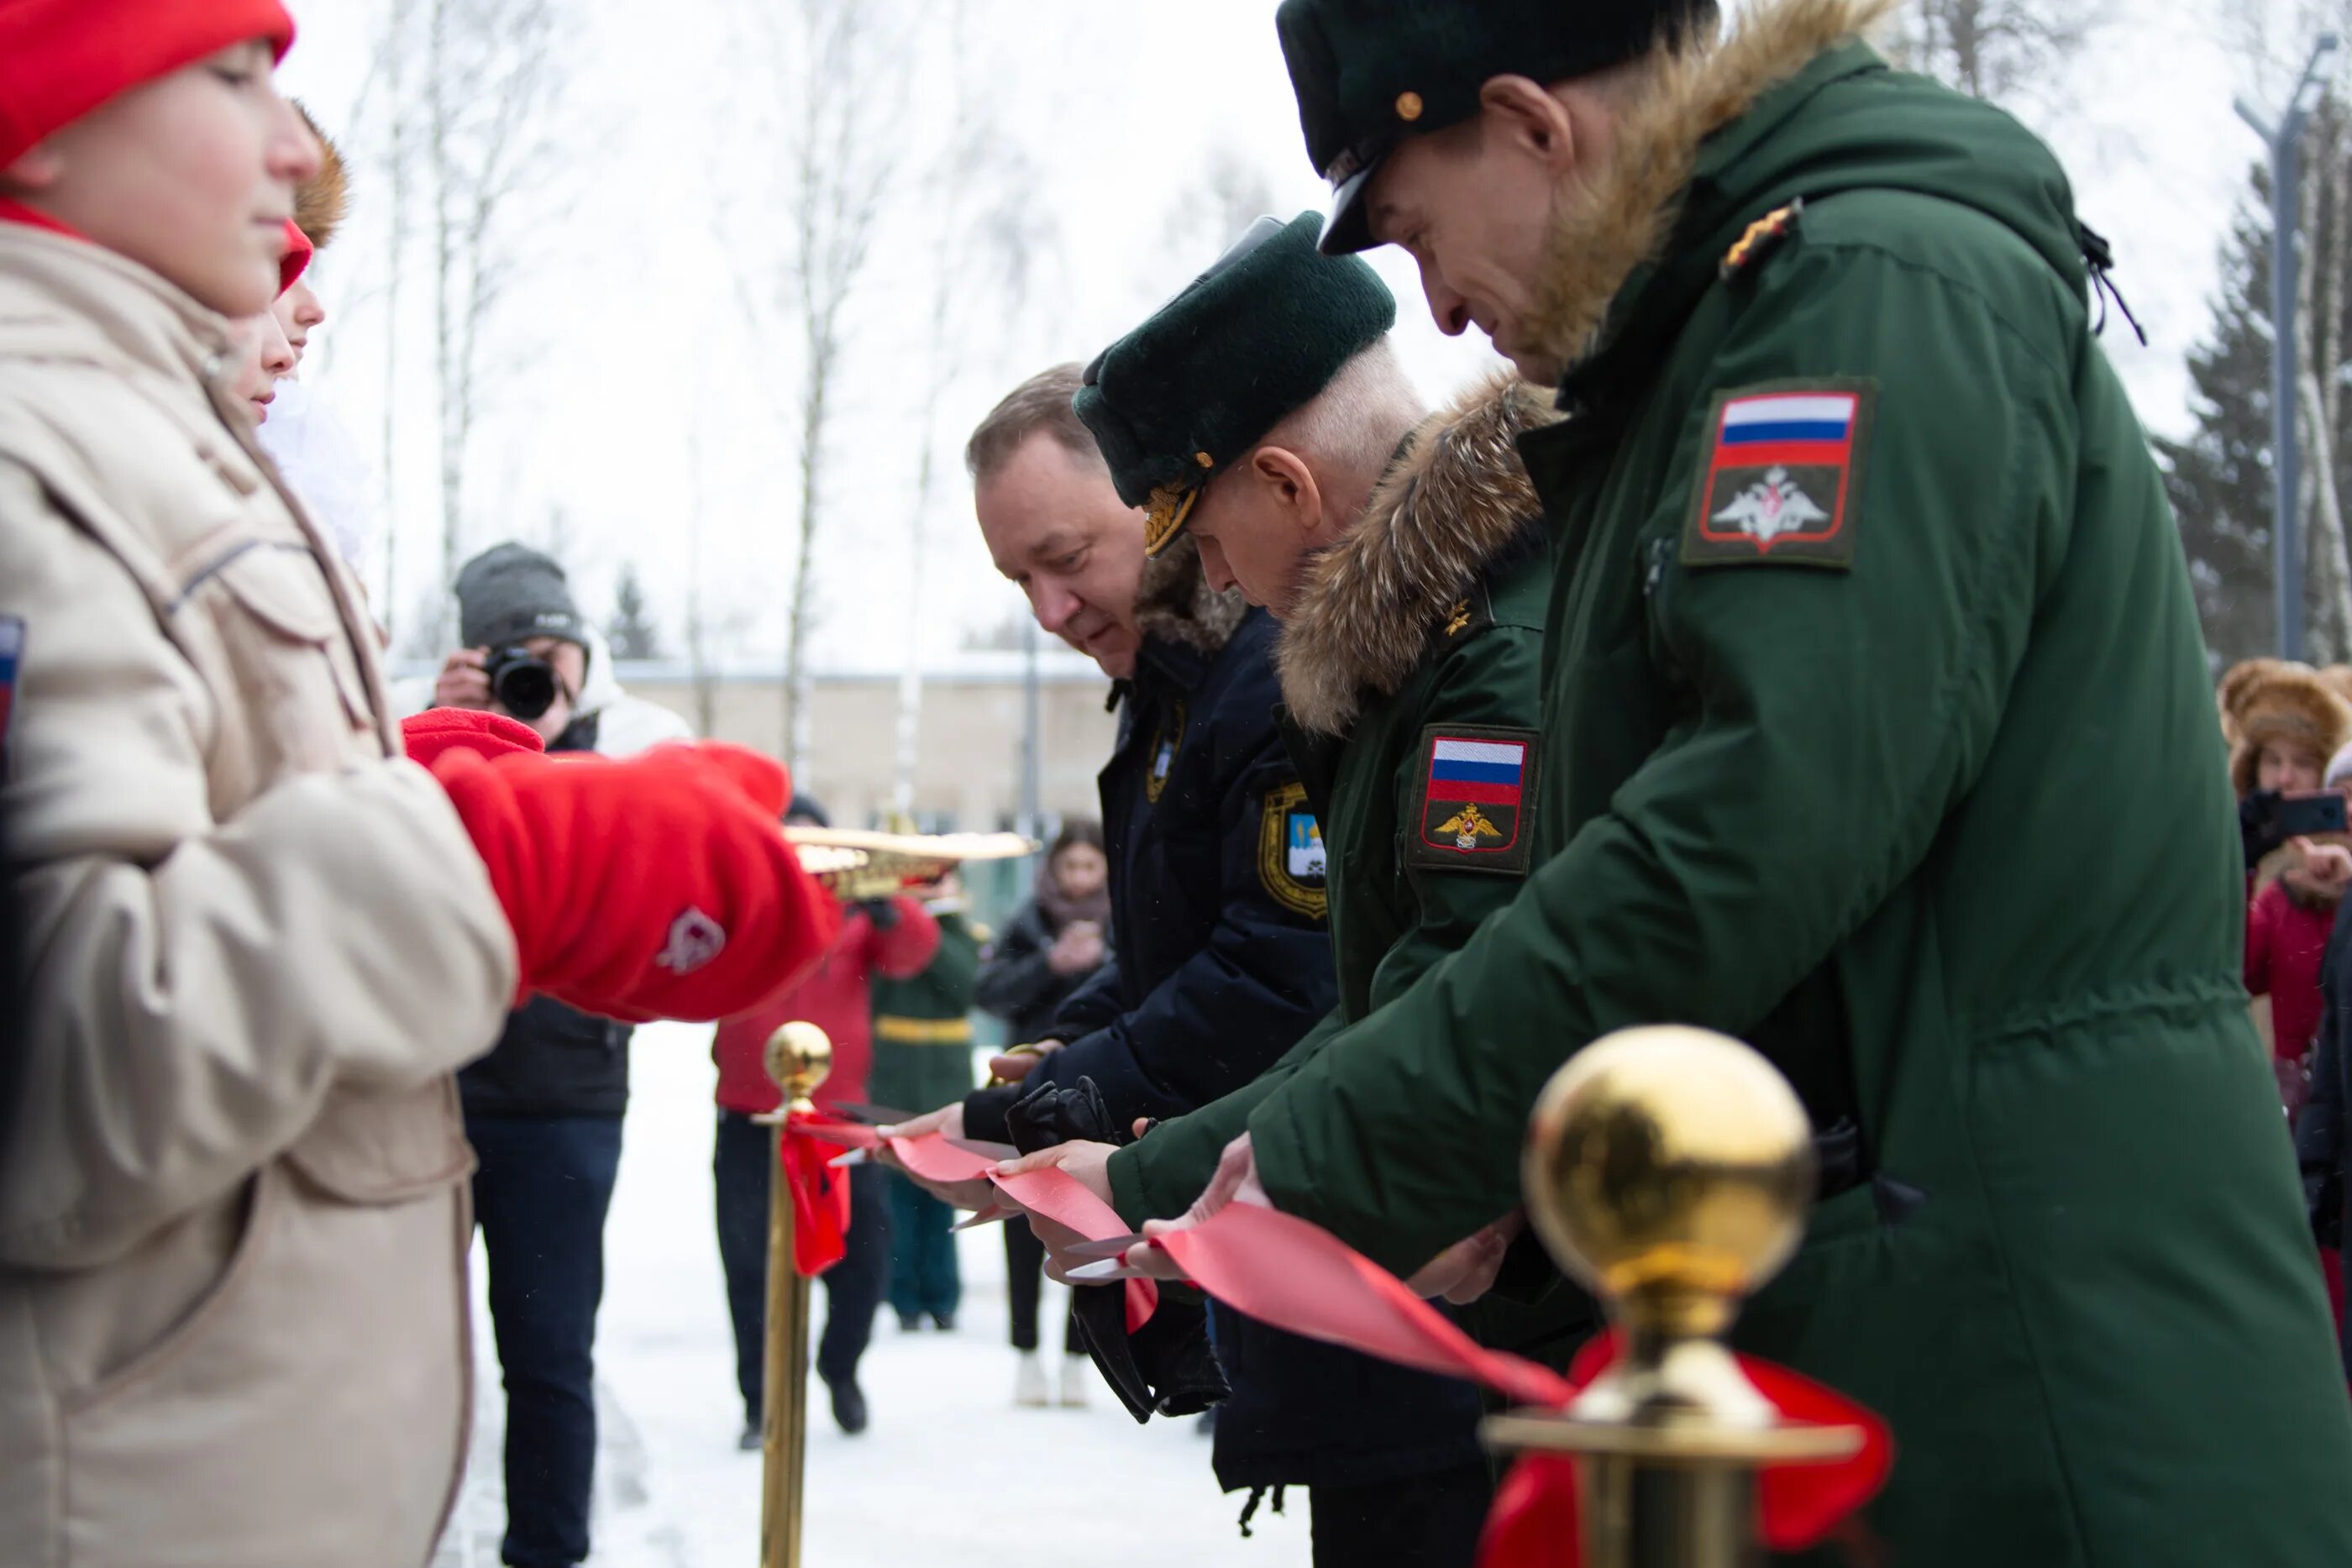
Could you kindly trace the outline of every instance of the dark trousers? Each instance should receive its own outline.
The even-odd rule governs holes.
[[[928,1315],[950,1320],[960,1302],[961,1282],[953,1233],[953,1209],[898,1173],[890,1172],[887,1183],[891,1212],[891,1246],[888,1294],[893,1310],[903,1319]]]
[[[1040,1348],[1039,1317],[1045,1249],[1034,1237],[1025,1218],[1016,1217],[1005,1222],[1003,1228],[1007,1263],[1012,1344],[1018,1350],[1031,1353]],[[1074,1313],[1066,1316],[1064,1326],[1065,1354],[1085,1354]]]
[[[503,1562],[524,1568],[571,1568],[588,1555],[590,1504],[597,1440],[592,1352],[603,1281],[602,1237],[622,1147],[622,1118],[471,1116],[466,1124],[479,1164],[472,1183],[473,1205],[488,1254],[488,1302],[507,1401],[504,1464],[508,1527],[502,1545]]]
[[[1487,1465],[1482,1460],[1434,1474],[1405,1478],[1366,1487],[1316,1486],[1309,1490],[1313,1560],[1318,1568],[1472,1568],[1477,1542],[1493,1495],[1494,1483]]]
[[[737,1350],[737,1377],[749,1425],[759,1425],[762,1407],[768,1216],[771,1176],[775,1166],[772,1131],[735,1112],[721,1112],[717,1128],[713,1166],[718,1232]],[[814,1357],[816,1372],[827,1384],[851,1379],[871,1336],[873,1317],[887,1288],[890,1257],[890,1229],[884,1167],[868,1164],[849,1168],[852,1218],[844,1258],[822,1276],[827,1297],[827,1320]]]

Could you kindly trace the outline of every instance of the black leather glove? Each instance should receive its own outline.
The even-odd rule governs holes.
[[[1155,1314],[1132,1335],[1126,1331],[1124,1290],[1082,1287],[1073,1291],[1073,1314],[1091,1356],[1118,1397],[1139,1424],[1155,1413],[1172,1417],[1196,1414],[1227,1398],[1231,1389],[1213,1354],[1202,1302],[1163,1285]],[[1010,1141],[1024,1154],[1078,1140],[1122,1145],[1132,1141],[1118,1125],[1095,1082],[1083,1076],[1068,1089],[1042,1083],[1013,1103],[1004,1113]]]

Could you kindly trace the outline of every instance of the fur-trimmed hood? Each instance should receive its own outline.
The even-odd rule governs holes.
[[[1237,591],[1213,591],[1207,584],[1195,543],[1188,535],[1181,537],[1158,557],[1147,559],[1139,586],[1136,617],[1138,629],[1149,636],[1187,647],[1205,657],[1214,658],[1223,648],[1248,613],[1248,605]]]
[[[1618,127],[1612,155],[1588,192],[1559,206],[1547,251],[1547,269],[1526,328],[1529,340],[1572,366],[1597,345],[1611,305],[1637,267],[1663,255],[1677,221],[1702,141],[1750,110],[1759,93],[1794,74],[1828,48],[1857,37],[1891,10],[1893,0],[1770,0],[1746,12],[1722,41],[1697,40],[1663,65],[1661,78]]]
[[[319,172],[297,187],[295,222],[318,252],[328,248],[348,215],[350,202],[348,169],[337,145],[303,105],[297,101],[294,106],[321,149]]]
[[[1418,664],[1449,609],[1463,599],[1485,567],[1535,529],[1540,506],[1514,444],[1519,433],[1558,419],[1541,394],[1505,373],[1483,382],[1416,428],[1403,455],[1377,486],[1359,525],[1313,560],[1298,603],[1285,623],[1276,657],[1286,704],[1294,721],[1311,731],[1339,735],[1351,726],[1365,695],[1392,695]]]
[[[1714,280],[1722,254],[1748,223],[1797,198],[1811,201],[1862,188],[1909,190],[1977,209],[2015,232],[2080,294],[2091,240],[2074,215],[2071,190],[2053,156],[2011,119],[1990,105],[1886,71],[1874,57],[1822,77],[1836,92],[1763,103],[1768,94],[1873,30],[1893,9],[1893,0],[1757,0],[1721,39],[1696,40],[1667,59],[1618,125],[1609,161],[1558,204],[1534,305],[1522,327],[1529,345],[1571,370],[1627,336],[1654,303],[1667,331]],[[1650,358],[1657,343],[1627,344],[1635,361]]]

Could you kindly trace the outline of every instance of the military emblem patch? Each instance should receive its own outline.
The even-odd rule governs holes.
[[[1448,870],[1481,870],[1523,875],[1529,864],[1532,797],[1538,738],[1534,730],[1475,727],[1432,727],[1423,731],[1421,759],[1423,788],[1406,857],[1410,865]]]
[[[1146,788],[1147,802],[1157,804],[1171,775],[1175,758],[1181,747],[1188,720],[1187,708],[1179,699],[1172,704],[1172,711],[1163,716],[1152,737],[1149,755]]]
[[[1854,553],[1853,519],[1876,394],[1874,382],[1820,382],[1718,393],[1709,415],[1709,445],[1684,539],[1681,560],[1688,567],[1780,563],[1850,570]]]
[[[25,622],[18,617],[0,616],[0,765],[5,765],[13,708],[14,691],[25,641]]]
[[[1294,782],[1275,787],[1264,795],[1259,859],[1261,880],[1268,894],[1282,907],[1313,920],[1328,918],[1327,863],[1319,824],[1307,804],[1304,785]]]

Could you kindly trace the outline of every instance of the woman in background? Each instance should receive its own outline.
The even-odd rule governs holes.
[[[1032,897],[986,953],[978,975],[975,999],[980,1009],[1008,1022],[1014,1042],[1034,1042],[1053,1039],[1051,1027],[1061,1004],[1102,966],[1108,951],[1108,862],[1098,822],[1073,818],[1056,834]],[[1013,1344],[1019,1354],[1015,1404],[1034,1407],[1049,1404],[1047,1381],[1040,1357],[1038,1318],[1044,1253],[1024,1218],[1014,1218],[1004,1227]],[[1083,1406],[1091,1371],[1072,1323],[1065,1328],[1061,1404]]]

